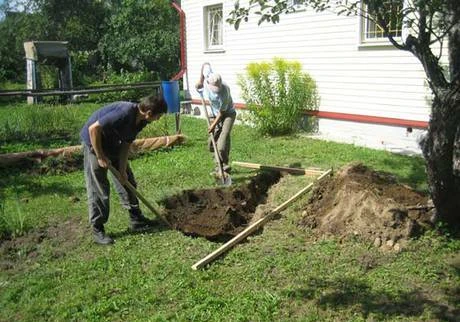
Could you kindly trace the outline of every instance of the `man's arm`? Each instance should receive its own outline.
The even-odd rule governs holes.
[[[214,129],[218,123],[219,123],[222,118],[222,113],[219,111],[216,117],[212,123],[209,127],[208,129],[208,133],[212,133],[214,130]]]
[[[104,168],[108,168],[108,166],[110,162],[104,153],[102,147],[102,127],[99,123],[99,121],[96,121],[96,122],[90,125],[88,129],[91,143],[92,146],[98,161],[100,167]]]
[[[219,111],[216,117],[208,129],[208,133],[211,133],[219,122],[220,122],[223,116],[223,114],[228,108],[230,97],[229,88],[224,86],[220,94],[220,102]]]
[[[204,75],[203,70],[204,72],[204,66],[208,63],[203,63],[200,70],[200,74],[199,79],[195,85],[196,90],[198,91],[202,90],[204,82]]]

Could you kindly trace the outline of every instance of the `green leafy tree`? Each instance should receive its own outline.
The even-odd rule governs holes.
[[[116,71],[124,70],[131,71],[149,70],[157,72],[161,78],[169,78],[178,67],[179,55],[179,20],[178,16],[168,1],[160,0],[120,0],[118,4],[113,4],[111,15],[108,20],[108,29],[101,42],[100,47],[105,63]]]
[[[23,45],[24,41],[34,40],[41,37],[45,22],[41,17],[35,14],[26,12],[16,12],[5,10],[5,16],[0,22],[0,80],[7,80],[25,82],[25,74],[24,49]]]
[[[99,43],[106,31],[106,17],[109,15],[110,9],[105,1],[91,0],[33,0],[37,9],[37,13],[47,21],[46,28],[41,40],[46,40],[67,41],[72,61],[72,65],[73,83],[78,86],[87,85],[99,78],[102,73],[102,59],[98,47]]]
[[[41,15],[47,22],[46,29],[44,34],[45,40],[68,41],[70,50],[88,51],[96,49],[101,38],[105,31],[105,19],[108,13],[108,8],[104,5],[104,1],[90,0],[34,0],[34,5],[37,9],[37,13]]]
[[[23,1],[5,1],[0,9],[4,15],[4,19],[0,21],[0,64],[3,74],[0,70],[0,76],[10,80],[23,82],[25,77],[24,48],[22,44],[26,41],[54,41],[68,41],[70,51],[92,51],[96,50],[105,27],[106,8],[101,1],[93,0],[25,0]]]
[[[398,0],[301,0],[295,2],[308,5],[318,11],[323,11],[333,6],[341,10],[338,14],[361,15],[370,18],[381,27],[391,43],[398,49],[412,53],[421,63],[424,69],[431,89],[434,96],[427,134],[421,144],[423,155],[425,159],[431,196],[436,209],[438,218],[456,228],[460,228],[460,81],[460,6],[458,0],[413,0],[405,1],[405,7],[397,12],[398,17],[402,19],[410,31],[407,37],[394,38],[390,31],[391,19],[385,6]],[[285,0],[249,0],[248,6],[241,6],[238,0],[227,21],[232,24],[238,29],[240,23],[248,21],[251,11],[259,16],[259,24],[265,22],[279,23],[281,15],[296,10]],[[449,63],[448,74],[443,68],[440,55],[436,55],[432,46],[435,41],[442,46],[446,38],[448,42],[448,59]]]
[[[25,68],[23,42],[32,40],[59,41],[68,41],[73,63],[73,72],[76,83],[82,85],[95,80],[94,75],[104,79],[104,71],[120,73],[125,72],[142,72],[147,71],[156,73],[157,77],[168,78],[177,71],[179,64],[179,17],[167,0],[110,0],[106,1],[96,0],[6,0],[0,7],[3,17],[0,21],[0,79],[7,79],[21,82],[25,81]]]

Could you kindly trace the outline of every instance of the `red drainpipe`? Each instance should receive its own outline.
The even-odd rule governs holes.
[[[426,129],[428,128],[428,122],[424,121],[411,120],[395,118],[384,117],[374,116],[355,114],[332,112],[324,111],[304,111],[303,114],[315,116],[319,118],[323,118],[343,121],[347,121],[365,123],[384,125],[403,127],[409,128]],[[243,109],[247,109],[246,105],[242,103],[235,103],[235,108],[245,110]],[[201,100],[196,99],[192,99],[191,103],[197,105],[201,104]]]
[[[363,123],[369,123],[374,124],[394,126],[412,128],[424,129],[428,128],[428,122],[424,121],[411,120],[385,117],[354,114],[333,112],[321,111],[305,111],[304,114],[315,116],[321,118],[331,119],[345,121],[349,121]]]
[[[183,77],[183,76],[187,69],[186,53],[185,48],[186,41],[185,34],[185,13],[178,4],[174,1],[172,1],[171,6],[175,8],[178,13],[180,18],[180,70],[177,74],[173,76],[171,80],[178,80]]]

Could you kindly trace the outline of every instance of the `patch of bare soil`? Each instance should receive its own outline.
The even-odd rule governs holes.
[[[180,195],[176,195],[168,198],[162,202],[165,206],[167,213],[167,218],[174,228],[189,236],[201,236],[213,241],[225,241],[230,239],[242,231],[250,222],[258,205],[265,202],[268,189],[280,179],[281,175],[279,172],[262,172],[257,175],[246,185],[229,188],[223,188],[208,190],[185,190]]]
[[[15,163],[11,165],[0,165],[0,170],[4,170],[12,169],[19,170],[26,173],[33,175],[54,174],[63,174],[77,171],[81,171],[83,167],[83,154],[75,154],[73,155],[68,155],[62,156],[50,157],[43,159],[26,158],[22,159]]]
[[[358,236],[370,241],[377,247],[387,250],[399,250],[411,238],[419,235],[431,226],[431,218],[433,214],[433,209],[427,196],[397,182],[394,176],[387,173],[375,171],[361,164],[352,164],[343,168],[333,176],[322,181],[313,191],[300,221],[300,226],[310,228],[319,235],[325,235],[329,234],[344,238],[351,236]]]
[[[24,235],[10,239],[0,240],[0,270],[19,270],[23,268],[23,265],[30,265],[38,261],[41,255],[45,253],[54,258],[58,258],[64,256],[67,252],[74,248],[76,243],[83,239],[85,234],[84,227],[80,219],[72,218],[62,222],[56,223],[48,227],[41,229],[37,229],[30,231]]]

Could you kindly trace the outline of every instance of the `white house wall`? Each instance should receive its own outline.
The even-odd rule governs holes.
[[[365,115],[419,121],[429,121],[429,92],[425,80],[425,74],[420,63],[412,54],[396,49],[390,45],[377,47],[361,46],[359,42],[359,17],[338,16],[332,11],[317,13],[312,10],[308,10],[281,16],[280,24],[265,23],[257,27],[257,16],[251,16],[248,23],[242,23],[239,30],[224,22],[223,52],[205,52],[203,8],[210,5],[223,3],[224,21],[233,7],[235,1],[210,1],[182,0],[182,7],[186,14],[187,50],[188,71],[186,77],[192,98],[200,98],[194,90],[194,85],[199,76],[201,63],[210,62],[214,70],[222,74],[223,80],[230,85],[235,103],[243,103],[237,83],[237,74],[243,74],[248,63],[266,61],[278,57],[301,62],[305,71],[316,80],[321,99],[320,111]],[[420,133],[407,133],[405,128],[383,126],[331,120],[320,120],[319,135],[327,139],[329,133],[334,140],[387,149],[388,145],[380,143],[387,141],[387,135],[393,135],[391,146],[398,148],[419,152],[416,141]]]

